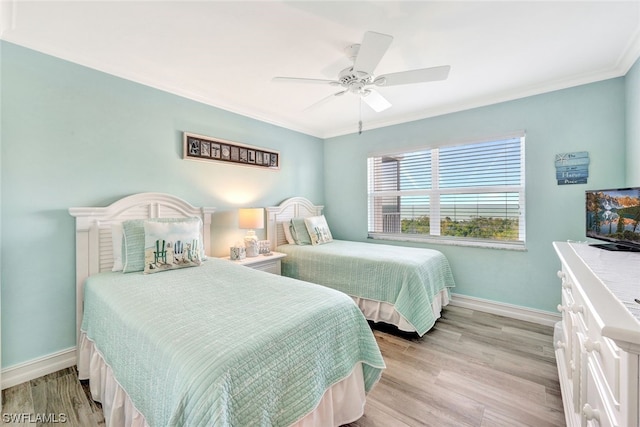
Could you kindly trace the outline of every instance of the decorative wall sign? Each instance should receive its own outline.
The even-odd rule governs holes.
[[[259,167],[269,169],[280,169],[280,152],[209,137],[185,132],[183,134],[183,159],[215,161]]]
[[[584,151],[582,152],[564,153],[556,154],[555,159],[557,185],[580,184],[586,184],[589,174],[588,170],[589,162],[589,157],[588,152]]]

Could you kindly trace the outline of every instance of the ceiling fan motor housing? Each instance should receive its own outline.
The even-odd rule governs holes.
[[[339,81],[341,85],[353,93],[361,93],[366,85],[371,84],[372,79],[370,74],[354,70],[352,66],[341,71],[339,75]]]

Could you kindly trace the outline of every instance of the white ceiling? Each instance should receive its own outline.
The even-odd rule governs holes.
[[[640,1],[445,1],[397,1],[381,2],[359,1],[196,1],[57,1],[1,0],[0,37],[5,40],[105,72],[264,121],[323,138],[356,132],[361,109],[364,130],[471,108],[624,75],[640,55]],[[378,88],[379,92],[394,106],[377,114],[351,93],[309,109],[311,105],[338,90],[332,86],[271,82],[273,76],[337,79],[337,72],[351,64],[343,51],[349,44],[360,43],[366,30],[392,35],[394,40],[376,69],[376,75],[449,64],[452,69],[446,81]]]

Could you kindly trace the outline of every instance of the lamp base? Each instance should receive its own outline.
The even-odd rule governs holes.
[[[246,257],[255,257],[259,255],[259,250],[258,239],[253,230],[250,230],[247,235],[244,239],[246,252]]]

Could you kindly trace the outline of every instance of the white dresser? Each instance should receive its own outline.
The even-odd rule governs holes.
[[[556,356],[567,426],[607,426],[636,427],[640,425],[639,404],[640,305],[633,298],[640,298],[640,254],[610,252],[579,243],[554,242],[554,247],[562,265],[558,275],[562,281],[562,302],[558,307],[563,319],[555,329]]]

